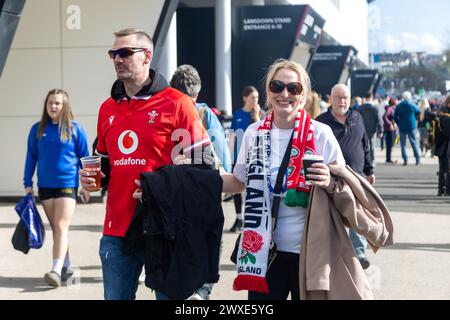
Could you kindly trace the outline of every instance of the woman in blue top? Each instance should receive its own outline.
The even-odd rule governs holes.
[[[44,278],[47,283],[54,287],[59,287],[62,281],[67,281],[73,273],[70,267],[70,261],[68,247],[68,232],[71,219],[75,209],[78,184],[78,172],[81,157],[89,155],[87,136],[82,126],[74,121],[74,117],[70,107],[68,94],[60,89],[52,89],[46,96],[41,120],[33,125],[28,136],[28,145],[24,176],[24,182],[25,192],[34,194],[32,179],[37,165],[37,182],[39,196],[53,232],[53,266],[51,271],[45,274]],[[87,202],[89,198],[89,192],[82,189],[83,197]]]
[[[233,163],[236,163],[237,157],[245,130],[253,123],[260,120],[262,116],[260,107],[258,102],[259,96],[257,89],[252,86],[246,86],[243,91],[243,100],[244,104],[243,108],[236,110],[233,114],[231,128],[231,132],[229,136],[230,145],[230,149],[233,153]],[[237,192],[233,197],[236,213],[236,219],[230,230],[232,232],[241,231],[243,227],[242,212],[242,194]]]

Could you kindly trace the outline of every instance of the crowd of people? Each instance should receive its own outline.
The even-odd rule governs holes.
[[[407,138],[409,140],[415,160],[416,165],[421,165],[421,158],[428,157],[434,158],[436,155],[439,159],[438,184],[437,196],[448,196],[450,193],[448,162],[450,157],[450,152],[448,152],[448,143],[450,139],[449,131],[448,112],[448,104],[450,101],[450,95],[442,99],[419,97],[413,97],[409,91],[404,91],[401,97],[389,96],[385,96],[378,101],[371,100],[374,107],[378,109],[379,113],[379,120],[374,119],[364,123],[371,123],[373,127],[377,121],[382,121],[382,130],[377,130],[377,136],[379,137],[381,149],[385,149],[386,156],[385,163],[394,165],[398,162],[392,158],[392,148],[400,142],[401,154],[404,166],[408,166]],[[360,111],[362,106],[361,101],[366,100],[359,97],[355,97],[352,109]]]
[[[308,74],[299,63],[281,59],[268,66],[264,87],[265,105],[259,106],[260,92],[250,84],[243,89],[242,106],[234,110],[230,131],[226,132],[215,109],[197,100],[201,89],[201,78],[194,66],[180,65],[170,81],[149,66],[153,58],[153,41],[144,30],[128,28],[117,32],[109,54],[117,75],[110,95],[99,108],[95,152],[109,164],[102,169],[102,177],[108,181],[106,211],[99,251],[102,267],[105,299],[134,299],[142,270],[145,266],[146,284],[155,290],[156,299],[177,299],[182,293],[156,284],[158,277],[183,269],[184,260],[177,256],[181,249],[173,244],[193,221],[204,221],[205,225],[197,226],[189,241],[178,241],[179,245],[214,238],[215,248],[208,248],[208,265],[198,267],[197,278],[186,281],[187,299],[208,299],[218,276],[218,261],[222,252],[217,228],[223,229],[219,218],[209,223],[204,205],[222,201],[222,193],[232,194],[237,218],[229,231],[242,234],[237,243],[237,275],[233,285],[235,290],[248,290],[249,300],[307,298],[320,289],[320,285],[309,291],[305,289],[306,275],[301,268],[301,263],[327,265],[333,275],[329,280],[346,279],[350,287],[329,289],[328,298],[371,298],[363,270],[371,265],[365,253],[368,243],[373,249],[392,244],[393,227],[387,211],[375,190],[375,149],[379,138],[386,151],[386,164],[396,164],[392,157],[392,148],[399,139],[404,166],[408,164],[406,137],[411,142],[417,166],[425,155],[439,156],[439,196],[450,196],[449,155],[450,95],[440,108],[422,98],[416,106],[409,92],[404,92],[400,102],[394,97],[385,97],[378,103],[371,92],[363,98],[351,97],[349,87],[337,83],[329,94],[329,104],[312,90]],[[74,120],[67,92],[55,88],[46,95],[42,119],[30,129],[24,177],[25,193],[34,193],[32,178],[37,166],[38,194],[53,231],[53,268],[43,277],[50,286],[58,287],[72,276],[68,239],[69,224],[74,211],[80,182],[83,201],[89,201],[89,190],[96,187],[95,172],[81,167],[80,158],[88,155],[88,138],[81,124]],[[348,234],[332,232],[341,247],[329,246],[323,248],[310,236],[318,233],[326,237],[331,236],[315,218],[328,210],[333,215],[345,217]],[[199,194],[189,194],[191,205],[187,206],[164,199],[145,183],[160,178],[168,195],[181,192],[180,181],[190,181]],[[316,155],[324,159],[305,170],[302,161],[304,155]],[[328,250],[327,258],[314,256],[305,249],[311,248]],[[358,197],[345,197],[347,183],[358,190]],[[198,170],[214,170],[219,174],[205,180]],[[335,263],[334,255],[340,255],[348,273]],[[365,212],[384,217],[372,222]],[[137,224],[142,232],[130,233],[131,226]],[[150,237],[156,230],[161,230],[161,237]],[[416,141],[416,127],[420,133],[419,145]],[[197,204],[198,212],[192,212],[192,204]],[[354,187],[355,177],[363,182]],[[352,211],[356,206],[363,207],[363,211]],[[177,214],[167,208],[177,207]]]

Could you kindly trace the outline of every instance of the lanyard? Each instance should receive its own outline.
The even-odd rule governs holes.
[[[282,192],[282,187],[284,175],[286,171],[289,162],[292,144],[293,136],[295,128],[291,135],[290,139],[280,166],[278,172],[274,188],[274,192],[272,204],[272,231],[273,233],[276,227],[279,210],[280,203]]]

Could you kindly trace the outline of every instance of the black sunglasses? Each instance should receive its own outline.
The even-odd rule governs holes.
[[[277,80],[273,80],[269,82],[269,90],[273,93],[280,93],[285,89],[283,88],[287,87],[288,92],[293,95],[299,95],[302,93],[303,89],[301,83],[297,82],[293,82],[286,84],[281,81]]]
[[[130,56],[137,52],[140,52],[148,50],[149,49],[142,48],[126,47],[122,47],[124,48],[114,49],[109,50],[108,53],[111,59],[115,59],[116,55],[119,55],[120,59],[121,57],[122,59]]]

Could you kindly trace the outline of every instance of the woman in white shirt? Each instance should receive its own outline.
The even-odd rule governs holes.
[[[330,173],[327,164],[334,163],[345,164],[339,145],[331,130],[327,125],[311,120],[307,113],[303,110],[311,89],[308,74],[300,64],[286,60],[277,60],[270,66],[266,78],[266,106],[269,111],[265,119],[252,124],[246,131],[233,173],[223,175],[223,192],[237,193],[246,190],[244,228],[239,246],[237,263],[238,275],[233,284],[234,290],[249,290],[249,300],[269,299],[284,300],[290,294],[292,299],[299,299],[299,263],[300,247],[309,195],[313,186],[324,188],[330,185]],[[292,135],[292,146],[286,172],[284,176],[281,198],[276,226],[272,237],[272,207],[275,183],[280,165]],[[316,154],[323,157],[325,163],[315,163],[305,172],[301,167],[304,154]],[[277,249],[275,258],[268,268],[269,248],[274,241]],[[311,182],[306,182],[307,177]]]

